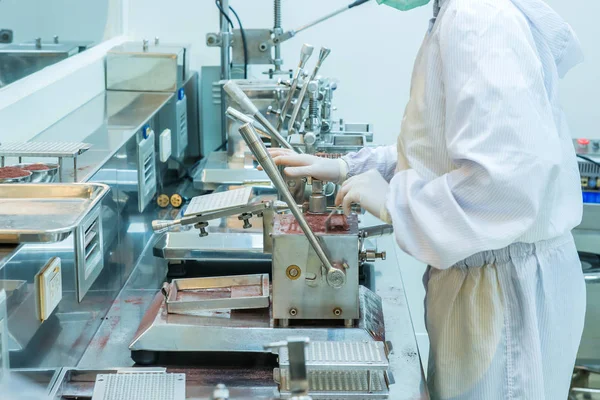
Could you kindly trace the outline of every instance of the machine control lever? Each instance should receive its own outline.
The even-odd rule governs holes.
[[[320,241],[311,229],[309,225],[280,174],[273,160],[251,124],[245,124],[238,130],[261,166],[283,198],[312,247],[327,271],[327,281],[330,286],[334,288],[341,288],[346,282],[346,275],[343,267],[334,267],[328,257]]]
[[[251,114],[267,131],[271,136],[272,140],[277,142],[281,146],[293,150],[293,147],[281,136],[279,132],[267,119],[258,109],[238,85],[232,81],[228,81],[223,87],[226,92],[247,112]]]
[[[291,104],[297,88],[298,86],[299,80],[304,70],[306,63],[313,53],[314,47],[308,44],[303,44],[301,51],[300,61],[297,68],[292,80],[288,94],[287,98],[281,111],[279,122],[277,127],[278,131],[281,131],[287,115],[287,112]]]
[[[288,125],[290,133],[294,130],[294,125],[297,119],[305,97],[308,89],[308,82],[314,81],[319,72],[322,65],[331,52],[329,48],[322,47],[320,51],[319,57],[316,65],[311,75],[306,84],[303,85],[300,93],[296,102]]]

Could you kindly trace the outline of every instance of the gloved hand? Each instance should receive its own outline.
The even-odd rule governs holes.
[[[345,181],[338,193],[335,202],[336,206],[342,205],[346,215],[349,215],[351,211],[351,204],[356,203],[379,219],[389,222],[388,212],[385,208],[386,194],[388,190],[389,184],[375,168],[362,174],[354,176]]]
[[[291,150],[282,148],[272,148],[268,151],[278,166],[285,166],[285,174],[291,178],[304,177],[311,177],[323,181],[341,184],[346,178],[348,168],[346,162],[341,159],[330,159],[304,154],[299,154]]]

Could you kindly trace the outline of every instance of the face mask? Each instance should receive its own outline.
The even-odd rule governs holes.
[[[376,0],[380,5],[383,4],[395,8],[399,10],[404,11],[410,10],[427,4],[431,0]]]

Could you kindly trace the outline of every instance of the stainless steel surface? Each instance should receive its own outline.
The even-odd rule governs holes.
[[[361,317],[362,333],[358,332],[360,328],[269,328],[269,315],[245,317],[239,314],[232,315],[232,319],[182,316],[172,315],[167,319],[162,295],[157,293],[164,279],[165,267],[148,253],[135,270],[119,297],[114,301],[111,309],[79,364],[80,368],[128,367],[134,365],[127,350],[132,337],[137,336],[132,348],[140,350],[147,349],[162,351],[215,351],[215,349],[262,352],[262,345],[274,341],[282,341],[291,336],[306,336],[314,340],[361,341],[373,338],[367,331],[374,332],[380,341],[391,341],[395,350],[390,355],[390,367],[396,382],[391,386],[389,398],[396,400],[428,398],[424,377],[399,269],[394,255],[379,263],[377,270],[372,276],[374,290],[380,295],[381,299],[367,291],[361,289],[361,301],[366,302],[362,309],[366,311]],[[233,398],[246,399],[273,399],[275,387],[271,366],[265,369],[241,367],[244,371],[240,374],[232,370],[225,376],[221,369],[186,369],[188,385],[192,379],[201,387],[188,388],[188,398],[209,398],[216,383],[225,383],[230,390]],[[388,236],[380,239],[378,245],[393,253],[395,249],[394,239]],[[242,377],[245,372],[257,377],[262,383],[257,385]],[[142,321],[142,326],[138,335],[134,335]],[[205,337],[208,341],[198,341],[199,336]],[[385,313],[385,333],[382,325]]]
[[[147,126],[137,133],[137,165],[136,165],[138,189],[138,210],[141,214],[156,195],[158,174],[157,167],[155,139],[155,134],[153,130]]]
[[[214,232],[209,229],[209,236],[200,239],[196,230],[181,232],[172,232],[162,235],[155,246],[154,255],[172,261],[192,260],[201,262],[215,260],[226,262],[243,262],[266,261],[271,259],[271,255],[263,253],[263,233],[242,232]]]
[[[600,204],[588,204],[584,203],[583,208],[583,213],[582,220],[580,224],[576,229],[581,230],[587,230],[592,232],[600,230]]]
[[[188,315],[205,315],[204,312],[219,310],[224,311],[246,309],[269,308],[269,278],[267,274],[259,274],[255,275],[242,275],[222,277],[177,279],[162,287],[168,313]]]
[[[0,286],[0,383],[9,371],[9,357],[8,334],[7,301],[7,292]]]
[[[10,185],[0,185],[0,243],[51,242],[57,242],[63,240],[74,230],[109,191],[109,186],[101,184],[42,184],[20,184]]]
[[[315,400],[361,399],[397,399],[389,394],[385,372],[381,371],[334,371],[308,371],[308,378],[311,397]],[[282,383],[281,394],[283,399],[288,399],[292,396],[289,391],[287,370],[281,370],[281,379]]]
[[[14,165],[15,167],[19,168],[28,167],[33,165],[40,164],[45,165],[49,169],[41,170],[31,170],[30,172],[32,173],[31,180],[32,183],[55,183],[58,172],[59,174],[60,167],[58,164],[48,163],[23,163]]]
[[[112,374],[98,374],[96,380],[92,400],[185,400],[185,374],[160,373],[156,372],[132,372]]]
[[[373,370],[387,370],[389,366],[384,343],[372,341],[370,342],[310,342],[306,349],[306,366],[312,370],[364,370],[368,369]],[[283,347],[279,352],[279,367],[289,367],[290,363],[290,356],[287,348]]]
[[[47,67],[78,53],[79,51],[78,47],[70,44],[38,44],[34,43],[9,44],[0,46],[0,88],[7,85]]]
[[[329,272],[324,268],[309,243],[307,238],[298,227],[299,223],[290,215],[276,215],[272,236],[273,240],[273,265],[272,270],[273,292],[273,318],[280,320],[345,320],[350,324],[359,317],[359,268],[358,251],[359,247],[358,224],[356,216],[348,217],[346,231],[325,232],[323,225],[324,215],[307,215],[311,225],[320,230],[316,236],[328,251],[329,257],[339,263],[344,280],[342,285],[332,284]],[[289,276],[292,269],[296,271],[296,276]]]
[[[283,138],[279,132],[260,111],[256,105],[252,101],[236,83],[232,81],[228,81],[223,87],[226,92],[235,101],[247,112],[254,116],[259,123],[264,127],[271,136],[273,141],[275,141],[282,147],[293,149],[293,147]]]
[[[359,297],[361,312],[358,324],[350,329],[342,326],[330,327],[301,325],[292,327],[273,327],[268,309],[260,310],[251,310],[226,314],[217,312],[201,317],[195,316],[167,314],[163,293],[156,294],[129,346],[132,351],[140,350],[151,351],[241,352],[262,353],[264,344],[281,341],[293,336],[300,336],[319,341],[359,341],[386,340],[381,300],[376,294],[361,286]],[[206,340],[197,340],[201,336]]]
[[[107,53],[106,62],[106,89],[120,91],[176,92],[187,78],[186,73],[189,73],[189,57],[184,46],[160,44],[144,47],[143,42],[129,42],[116,46]]]
[[[327,283],[334,288],[341,288],[346,282],[346,277],[345,272],[338,268],[334,268],[319,239],[315,236],[296,203],[286,184],[280,174],[276,166],[253,127],[249,124],[245,124],[240,129],[240,133],[267,174],[280,194],[287,204],[316,254],[321,261],[327,272]]]
[[[93,284],[100,274],[104,266],[104,238],[103,233],[102,208],[100,204],[91,210],[77,227],[74,233],[75,250],[76,276],[77,281],[76,292],[78,301],[81,302]]]
[[[251,157],[245,157],[241,159],[229,160],[227,152],[213,152],[207,157],[206,162],[203,167],[198,170],[194,177],[194,187],[199,190],[214,190],[223,185],[272,185],[269,179],[264,171],[260,171],[255,168]]]
[[[63,283],[62,300],[53,316],[43,323],[36,319],[33,285],[28,283],[21,299],[12,307],[9,317],[9,341],[11,365],[18,368],[75,367],[90,347],[102,352],[106,344],[92,341],[103,321],[113,325],[116,321],[106,316],[121,288],[137,265],[144,250],[152,251],[153,237],[150,227],[151,220],[157,216],[154,207],[142,214],[137,211],[137,134],[144,125],[155,126],[158,112],[173,95],[161,93],[108,92],[95,98],[33,139],[34,142],[81,141],[92,144],[92,149],[78,157],[78,179],[93,182],[107,182],[111,187],[111,193],[102,200],[101,225],[101,239],[88,233],[83,237],[91,240],[91,249],[100,247],[104,258],[97,269],[92,267],[95,263],[86,262],[86,270],[78,270],[78,260],[75,255],[76,241],[73,234],[61,242],[50,244],[27,244],[19,246],[0,246],[0,278],[6,280],[19,280],[33,282],[33,278],[50,257],[58,256],[62,259]],[[99,274],[80,303],[78,296],[78,272],[82,272],[84,280],[93,280],[94,273],[100,269]],[[154,270],[163,271],[160,280],[164,279],[164,261],[157,260],[156,266],[152,256],[144,262]],[[70,181],[75,180],[73,168],[67,164],[63,169],[63,177]],[[92,243],[95,239],[103,241],[102,246],[95,247]],[[27,162],[43,161],[32,159]],[[145,284],[143,279],[137,283]]]

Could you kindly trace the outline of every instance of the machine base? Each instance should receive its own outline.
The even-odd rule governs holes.
[[[154,359],[153,353],[164,352],[247,352],[264,353],[269,352],[262,347],[269,343],[286,340],[290,336],[306,336],[312,341],[385,341],[385,330],[381,297],[361,285],[360,290],[360,320],[352,327],[344,327],[344,321],[340,320],[336,326],[326,325],[319,321],[296,321],[289,327],[275,327],[270,315],[270,309],[211,312],[204,316],[195,316],[170,314],[166,312],[164,297],[159,291],[146,313],[129,347],[135,362],[146,364]]]

